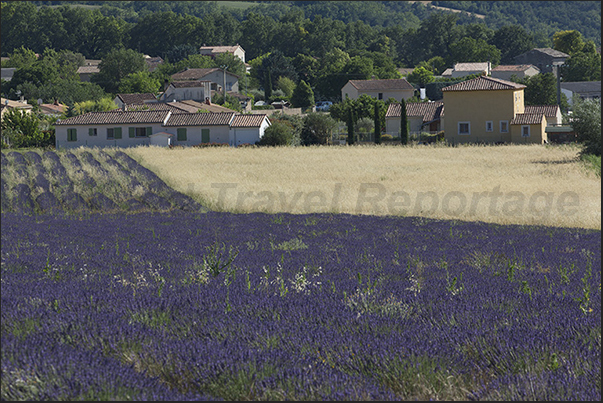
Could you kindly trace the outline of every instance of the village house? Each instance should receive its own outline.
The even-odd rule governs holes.
[[[441,77],[456,78],[477,74],[490,75],[491,71],[491,62],[475,62],[473,63],[455,63],[453,67],[445,70],[442,74]]]
[[[512,77],[516,77],[518,79],[522,79],[527,77],[531,77],[540,73],[540,70],[536,66],[529,64],[522,64],[518,65],[499,65],[491,69],[490,76],[496,78],[511,81]]]
[[[172,83],[176,81],[209,81],[211,84],[211,90],[222,92],[224,89],[227,91],[239,92],[239,77],[229,71],[218,68],[188,68],[172,75]]]
[[[93,112],[57,121],[55,125],[56,148],[93,147],[133,147],[143,145],[161,145],[165,146],[176,145],[191,146],[206,143],[222,143],[237,147],[243,144],[254,144],[260,140],[270,123],[267,115],[239,115],[233,111],[218,113],[205,112],[193,113],[184,112],[178,113],[166,110],[125,111],[118,109],[110,112]]]
[[[409,129],[409,134],[417,134],[425,132],[432,134],[442,131],[444,118],[444,104],[440,101],[435,102],[414,102],[406,103],[406,112]],[[399,137],[401,129],[401,104],[397,103],[391,103],[388,107],[385,117],[386,127],[386,134],[390,134],[394,137]]]
[[[442,88],[444,104],[446,108],[446,117],[444,126],[445,138],[449,144],[468,143],[535,143],[542,144],[547,142],[547,137],[545,129],[547,121],[543,112],[537,110],[533,113],[526,113],[524,102],[524,85],[500,79],[482,76]]]
[[[9,109],[18,109],[26,113],[32,113],[33,106],[29,104],[24,100],[17,101],[11,100],[5,98],[1,98],[0,117],[4,115]]]
[[[154,94],[150,93],[130,93],[126,94],[120,93],[122,94],[116,94],[114,101],[118,108],[122,108],[126,107],[130,105],[137,105],[144,104],[148,102],[156,102],[157,100]]]
[[[211,90],[212,82],[207,80],[190,80],[188,81],[174,81],[168,84],[168,85],[164,92],[159,96],[159,100],[164,102],[190,100],[211,102]]]
[[[342,87],[342,100],[344,100],[348,97],[353,100],[358,99],[361,95],[365,94],[380,100],[386,100],[389,98],[393,98],[397,100],[403,99],[407,100],[413,96],[415,89],[406,79],[375,79],[371,80],[350,80]]]
[[[592,99],[601,99],[601,81],[584,81],[582,82],[561,82],[560,85],[561,89],[561,93],[565,94],[568,100],[568,105],[573,105],[573,100],[574,96],[578,97],[583,100]]]
[[[202,55],[207,55],[213,57],[217,56],[218,54],[225,53],[229,53],[240,58],[243,63],[245,63],[245,51],[239,44],[232,46],[201,46],[199,49],[199,53]]]
[[[554,66],[563,65],[569,57],[569,55],[563,52],[550,48],[534,48],[534,49],[514,57],[515,64],[522,65],[531,64],[537,67],[541,73],[552,73],[556,75],[556,70]]]

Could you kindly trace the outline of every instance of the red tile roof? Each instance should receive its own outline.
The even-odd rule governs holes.
[[[130,93],[128,94],[117,94],[117,97],[121,99],[124,104],[141,104],[148,100],[155,101],[156,99],[155,95],[151,93]]]
[[[236,128],[251,127],[260,127],[267,115],[263,114],[243,114],[241,115],[236,115],[232,122],[231,126]]]
[[[235,115],[235,112],[230,113],[226,112],[222,113],[217,113],[201,112],[199,113],[173,113],[164,126],[193,126],[230,125]]]
[[[524,109],[524,114],[543,114],[548,117],[556,117],[560,109],[558,105],[526,105]]]
[[[380,80],[349,80],[348,82],[357,89],[362,90],[414,90],[414,87],[405,79],[384,79]]]
[[[440,90],[444,92],[449,91],[468,91],[491,90],[509,90],[525,88],[525,85],[516,83],[509,81],[491,77],[484,76],[480,76],[475,78],[455,84],[443,88]]]
[[[415,102],[413,103],[406,103],[406,115],[410,117],[422,117],[424,122],[428,122],[439,119],[444,115],[444,106],[443,102],[429,102],[419,103]],[[390,104],[386,113],[386,117],[401,117],[401,105],[397,103]]]
[[[531,67],[538,69],[537,68],[537,67],[531,64],[524,64],[520,65],[500,65],[491,69],[492,72],[503,71],[524,71]]]
[[[139,124],[137,123],[154,124],[163,123],[169,112],[170,111],[124,111],[120,110],[105,112],[91,112],[81,115],[71,117],[61,121],[57,121],[54,125],[85,125],[108,124]]]
[[[189,80],[187,81],[174,81],[169,84],[176,88],[185,88],[200,87],[204,87],[207,83],[211,83],[211,81],[207,80]]]
[[[529,125],[538,124],[542,123],[543,115],[544,114],[530,114],[525,113],[521,114],[517,114],[510,122],[511,125]]]

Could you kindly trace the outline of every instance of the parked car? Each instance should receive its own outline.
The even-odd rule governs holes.
[[[316,111],[328,111],[332,105],[332,102],[330,101],[320,101],[316,103]]]

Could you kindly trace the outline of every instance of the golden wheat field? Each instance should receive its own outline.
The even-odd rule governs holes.
[[[363,146],[236,148],[165,148],[152,146],[127,149],[127,153],[155,173],[176,190],[185,193],[212,210],[238,212],[337,213],[414,216],[429,218],[492,222],[500,224],[522,224],[601,229],[601,180],[578,159],[578,148],[571,146],[516,145],[500,146],[464,146],[456,147],[415,145],[403,146]]]

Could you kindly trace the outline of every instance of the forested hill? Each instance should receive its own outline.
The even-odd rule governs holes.
[[[245,20],[249,13],[261,14],[279,20],[287,16],[295,15],[310,19],[319,16],[348,23],[359,21],[371,26],[389,27],[397,24],[407,28],[419,28],[421,21],[427,18],[434,10],[430,5],[468,12],[459,14],[458,24],[484,22],[490,29],[497,29],[506,25],[518,25],[537,36],[550,38],[555,32],[565,30],[579,30],[586,39],[593,40],[597,45],[601,45],[601,1],[490,1],[52,1],[33,1],[38,5],[82,4],[98,8],[104,15],[118,17],[130,22],[135,22],[152,12],[167,11],[199,17],[219,11],[226,11],[239,21]],[[484,15],[483,19],[469,15],[468,13]]]

